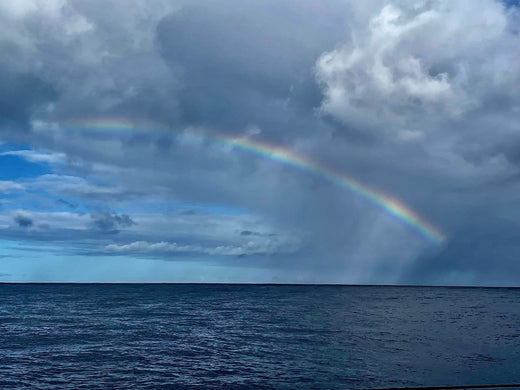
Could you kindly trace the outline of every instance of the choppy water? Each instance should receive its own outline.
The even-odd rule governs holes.
[[[520,289],[395,287],[194,285],[18,285],[0,284],[0,388],[262,388],[330,388],[335,389],[404,386],[520,382]]]

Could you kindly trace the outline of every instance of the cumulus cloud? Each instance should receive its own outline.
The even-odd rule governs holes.
[[[406,109],[426,109],[430,106],[440,103],[451,109],[453,104],[458,102],[453,96],[453,92],[445,72],[434,75],[429,74],[429,66],[421,59],[415,56],[412,47],[409,53],[399,53],[399,43],[414,36],[419,30],[441,16],[436,11],[428,10],[407,19],[399,9],[392,5],[387,5],[369,22],[368,41],[360,37],[361,42],[356,42],[358,34],[354,36],[353,47],[339,49],[323,54],[317,64],[317,78],[326,86],[326,101],[323,106],[324,110],[345,119],[352,121],[354,116],[362,118],[368,114],[364,109],[373,110],[379,107],[383,115],[406,115]]]
[[[504,94],[519,95],[510,88],[518,82],[518,60],[511,50],[518,45],[518,36],[509,29],[510,22],[502,4],[493,1],[455,2],[436,1],[413,3],[401,2],[385,5],[377,3],[365,25],[353,31],[352,40],[341,47],[323,54],[317,62],[316,69],[317,80],[324,86],[326,97],[322,105],[322,110],[346,122],[369,128],[373,131],[388,131],[395,136],[400,129],[411,130],[438,131],[436,127],[430,129],[427,123],[438,122],[430,118],[445,120],[458,118],[488,104],[490,96],[500,90]]]

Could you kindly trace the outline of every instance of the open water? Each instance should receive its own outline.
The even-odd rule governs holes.
[[[520,289],[416,287],[334,286],[121,284],[0,284],[0,388],[54,389],[59,388],[152,388],[307,389],[337,389],[433,385],[483,384],[520,382]]]

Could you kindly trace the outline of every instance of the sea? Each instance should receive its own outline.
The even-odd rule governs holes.
[[[0,389],[352,389],[428,386],[503,384],[520,382],[520,289],[502,288],[412,287],[389,286],[168,284],[0,284]]]

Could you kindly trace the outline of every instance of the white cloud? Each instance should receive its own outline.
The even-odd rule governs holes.
[[[23,158],[29,162],[42,163],[49,163],[53,164],[57,163],[61,163],[65,161],[66,155],[63,153],[48,153],[40,152],[32,150],[19,150],[15,151],[11,151],[0,153],[0,156],[17,156]]]
[[[353,24],[352,41],[322,55],[316,63],[316,75],[326,94],[321,109],[349,124],[393,133],[401,130],[403,126],[422,123],[423,127],[438,119],[457,118],[482,104],[484,96],[491,85],[504,87],[507,92],[512,82],[519,80],[520,67],[518,59],[511,51],[518,47],[519,39],[508,31],[508,17],[502,5],[494,1],[439,1],[430,2],[398,2],[385,6],[381,3],[372,8],[371,17],[366,23]],[[372,7],[371,3],[358,3],[357,8]]]
[[[11,181],[0,181],[0,193],[6,193],[24,190],[24,185]]]
[[[37,12],[52,16],[57,16],[66,4],[68,0],[5,0],[0,3],[0,9],[12,16],[16,18],[22,18],[29,14]]]
[[[289,253],[294,252],[297,248],[284,247],[277,245],[263,245],[250,240],[243,245],[238,246],[228,245],[220,245],[212,247],[197,245],[180,245],[176,243],[166,242],[162,242],[150,243],[146,241],[136,241],[129,244],[120,245],[114,244],[108,245],[104,248],[105,252],[114,253],[149,253],[153,254],[162,253],[193,253],[209,255],[235,256],[244,255],[270,254],[279,253]]]
[[[46,174],[24,182],[24,185],[27,190],[38,191],[44,191],[57,197],[66,195],[80,198],[81,199],[94,201],[102,199],[110,199],[123,198],[127,191],[120,187],[99,184],[95,184],[84,178],[76,176],[53,174]]]

